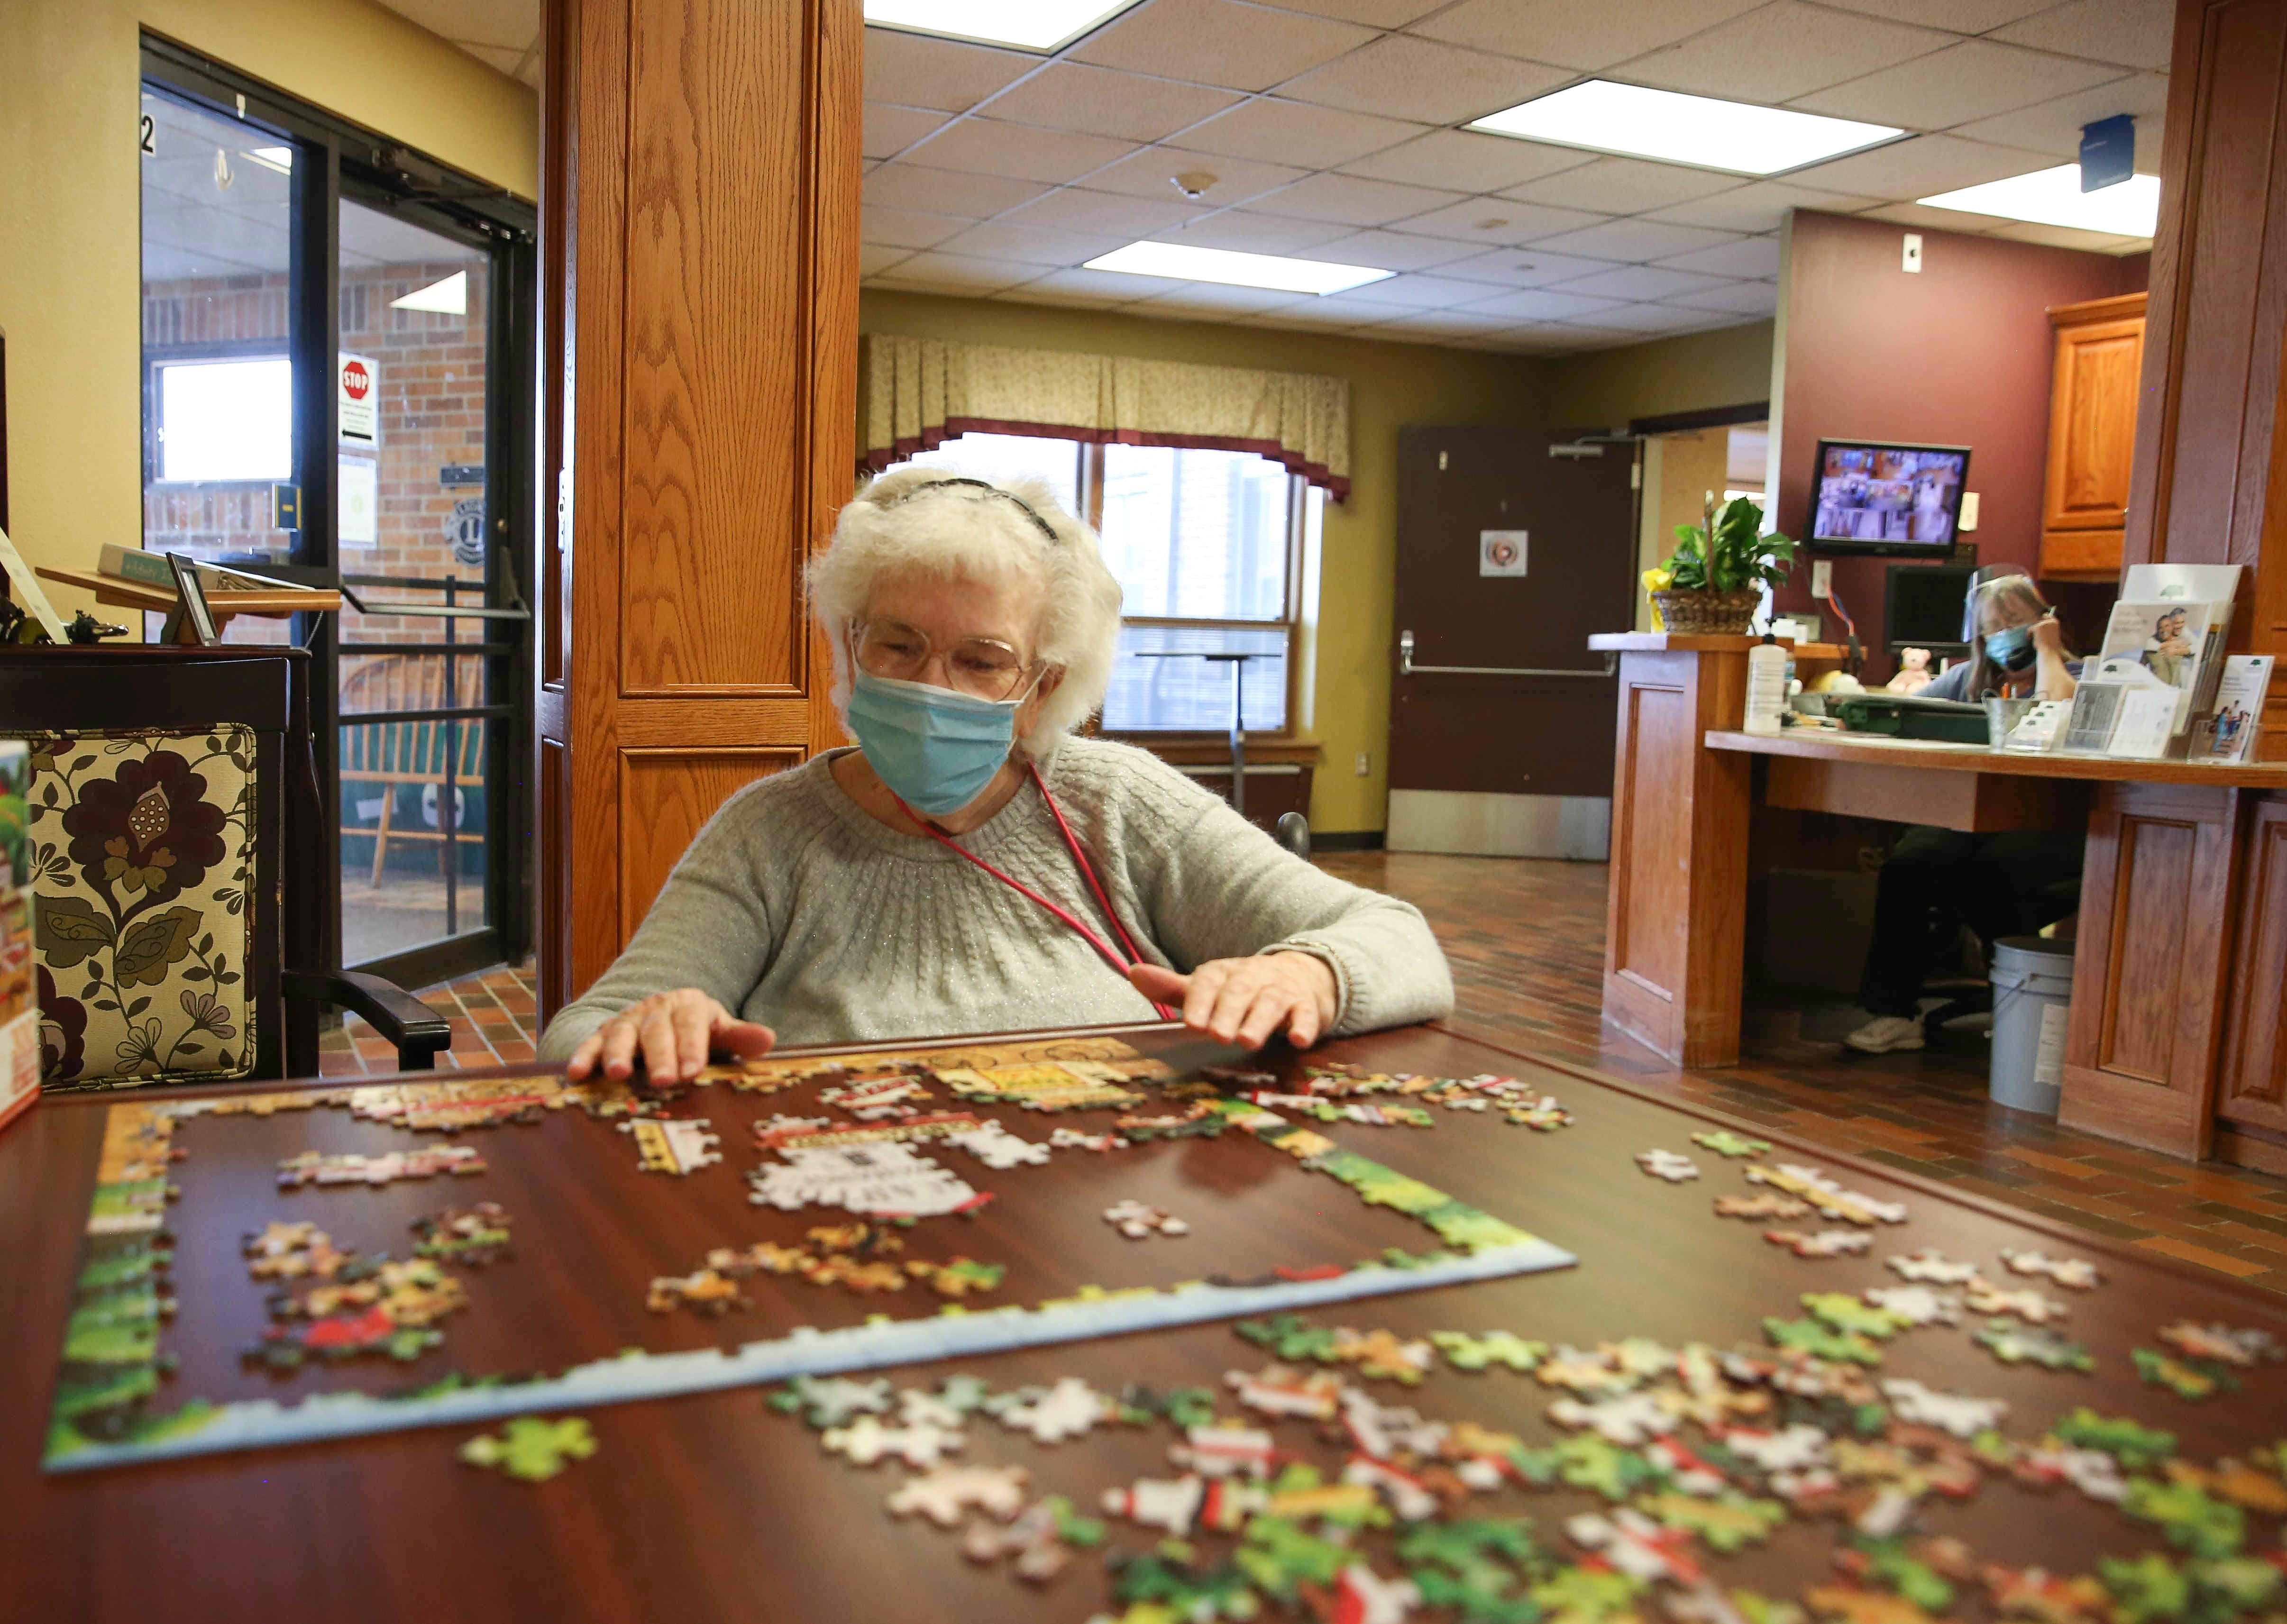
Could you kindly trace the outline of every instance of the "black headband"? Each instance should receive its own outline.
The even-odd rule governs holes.
[[[1062,538],[1039,512],[1015,494],[985,480],[964,477],[949,477],[914,487],[877,505],[884,509],[892,508],[923,495],[954,487],[971,488],[1009,501],[1017,506],[1052,544],[1060,543]]]

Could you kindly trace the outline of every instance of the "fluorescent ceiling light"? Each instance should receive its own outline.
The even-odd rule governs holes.
[[[391,308],[461,315],[467,313],[467,273],[455,272],[442,280],[416,289],[391,302]]]
[[[1890,127],[1663,91],[1604,80],[1590,80],[1474,122],[1468,128],[1564,146],[1752,175],[1775,174],[1887,141],[1905,132]]]
[[[866,23],[1045,52],[1058,49],[1135,4],[1134,0],[864,0]]]
[[[293,153],[290,147],[280,146],[248,149],[244,155],[255,162],[279,173],[290,175],[293,162]]]
[[[2077,163],[2061,166],[1918,199],[1925,206],[2121,235],[2149,238],[2156,230],[2160,186],[2156,177],[2137,174],[2122,182],[2087,194],[2080,191],[2080,171]]]
[[[1152,242],[1138,242],[1087,262],[1085,268],[1186,281],[1206,281],[1319,295],[1336,293],[1391,277],[1395,273],[1382,269]]]

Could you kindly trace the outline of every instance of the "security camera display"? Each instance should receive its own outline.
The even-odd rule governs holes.
[[[1969,454],[1962,448],[1919,448],[1825,440],[1821,447],[1810,542],[1850,546],[1950,548],[1955,541]]]

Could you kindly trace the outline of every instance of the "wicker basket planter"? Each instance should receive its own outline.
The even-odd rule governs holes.
[[[1749,631],[1753,617],[1762,601],[1760,590],[1751,587],[1719,592],[1698,590],[1669,590],[1651,593],[1666,630],[1684,634],[1708,635],[1745,635]]]

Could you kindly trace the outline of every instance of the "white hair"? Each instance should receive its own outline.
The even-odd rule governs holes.
[[[938,493],[925,487],[973,476],[908,463],[871,480],[839,514],[832,543],[808,568],[811,604],[835,652],[834,702],[846,709],[851,676],[845,628],[864,616],[879,582],[896,575],[1031,582],[1042,593],[1033,633],[1034,657],[1060,672],[1058,684],[1042,702],[1039,725],[1023,747],[1032,757],[1044,756],[1102,704],[1117,654],[1122,589],[1103,562],[1098,539],[1091,528],[1060,507],[1046,482],[1033,479],[961,484]]]

